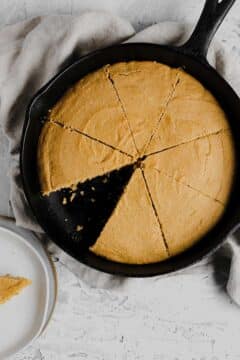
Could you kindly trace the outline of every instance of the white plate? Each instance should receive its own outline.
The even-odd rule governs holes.
[[[5,304],[0,305],[0,359],[4,359],[21,350],[39,335],[46,325],[52,312],[55,301],[54,290],[50,285],[49,280],[49,259],[47,267],[42,255],[37,247],[44,251],[42,247],[36,239],[28,239],[6,228],[0,227],[0,275],[9,274],[16,276],[22,276],[32,280],[32,284],[23,290],[19,295],[14,297]]]

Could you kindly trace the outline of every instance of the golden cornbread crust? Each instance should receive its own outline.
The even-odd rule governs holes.
[[[25,278],[21,277],[13,277],[9,275],[4,275],[6,276],[0,276],[0,304],[3,304],[9,300],[14,296],[19,294],[23,289],[31,284],[31,281]]]
[[[46,122],[42,130],[39,141],[38,150],[38,162],[40,182],[42,186],[43,194],[48,194],[59,189],[70,187],[79,182],[83,182],[87,180],[106,173],[133,162],[133,158],[113,149],[109,146],[103,144],[68,128],[65,129],[53,122]]]
[[[169,256],[163,242],[162,234],[158,222],[151,204],[151,200],[146,190],[142,174],[141,169],[137,169],[133,175],[115,209],[113,214],[105,226],[98,240],[90,249],[94,253],[108,258],[114,261],[126,263],[139,264],[161,261]]]
[[[235,163],[233,142],[226,115],[213,95],[197,80],[181,69],[175,69],[163,64],[147,61],[137,61],[106,66],[82,79],[64,95],[52,109],[40,135],[38,149],[38,165],[40,182],[43,194],[47,194],[99,176],[133,163],[139,158],[139,163],[115,208],[94,245],[89,249],[94,253],[113,261],[132,264],[143,264],[157,262],[184,251],[196,242],[213,227],[222,215],[230,193]]]

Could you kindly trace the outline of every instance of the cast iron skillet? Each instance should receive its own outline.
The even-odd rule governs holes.
[[[81,262],[102,271],[114,274],[129,276],[148,276],[164,274],[178,270],[195,263],[218,248],[223,243],[227,236],[239,223],[240,213],[240,173],[239,169],[240,143],[240,103],[239,99],[233,90],[221,76],[207,63],[206,56],[209,44],[214,34],[235,0],[207,0],[199,21],[191,37],[183,46],[177,47],[163,46],[145,43],[134,43],[118,45],[100,50],[81,58],[56,76],[36,94],[28,108],[22,137],[21,156],[21,171],[26,197],[39,223],[52,240],[68,253]],[[111,195],[117,193],[120,197],[121,191],[117,184],[122,182],[126,183],[131,175],[131,169],[126,168],[123,172],[121,182],[114,172],[111,176],[109,188],[102,189],[97,179],[95,184],[98,189],[98,200],[105,205],[104,209],[90,207],[87,201],[73,201],[72,205],[65,207],[61,204],[63,195],[70,196],[67,191],[59,192],[47,198],[41,197],[36,164],[36,156],[37,144],[43,121],[48,111],[71,85],[87,74],[107,64],[132,60],[152,60],[164,63],[174,67],[182,67],[197,79],[214,94],[227,114],[234,139],[236,155],[236,170],[230,198],[223,216],[214,228],[194,246],[185,252],[164,262],[146,265],[128,265],[115,263],[96,256],[89,252],[79,236],[74,230],[79,216],[83,216],[83,221],[89,221],[90,232],[95,232],[93,223],[87,216],[92,212],[97,218],[100,210],[107,219],[110,209],[114,206]],[[89,198],[91,194],[92,182],[84,185]]]

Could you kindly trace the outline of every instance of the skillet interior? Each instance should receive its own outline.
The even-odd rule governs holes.
[[[237,96],[226,82],[204,61],[200,62],[176,48],[162,46],[150,44],[135,44],[131,43],[112,47],[98,51],[82,58],[55,77],[35,95],[27,111],[25,124],[23,132],[21,154],[21,169],[25,193],[38,222],[55,243],[68,253],[80,261],[94,268],[110,273],[129,276],[149,276],[167,273],[178,270],[194,263],[217,248],[224,240],[228,234],[238,223],[240,211],[240,206],[238,200],[240,194],[239,179],[240,134],[238,122],[238,117],[240,113],[240,104]],[[131,265],[115,263],[96,256],[84,248],[84,244],[80,245],[72,240],[72,223],[65,223],[65,215],[59,204],[62,194],[49,198],[43,198],[40,193],[36,162],[37,144],[43,122],[48,110],[53,106],[68,88],[88,73],[100,68],[104,65],[122,61],[130,61],[133,60],[149,60],[161,62],[173,67],[182,67],[201,82],[205,87],[209,89],[218,100],[226,113],[232,130],[235,145],[236,157],[236,166],[235,177],[232,190],[226,210],[222,217],[215,227],[190,249],[179,255],[163,262],[145,265]]]

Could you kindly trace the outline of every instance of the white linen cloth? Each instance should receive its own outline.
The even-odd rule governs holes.
[[[136,34],[130,23],[123,19],[103,12],[90,12],[77,17],[69,16],[59,16],[39,17],[4,28],[0,33],[0,127],[0,162],[6,157],[9,156],[10,162],[9,180],[11,185],[10,202],[16,224],[37,233],[41,240],[47,241],[48,247],[53,256],[63,263],[89,286],[126,291],[133,289],[142,288],[143,282],[145,287],[157,279],[158,286],[161,287],[161,278],[133,279],[113,276],[96,271],[80,264],[62,251],[48,240],[36,223],[31,213],[23,192],[19,170],[19,152],[22,129],[26,107],[35,92],[64,66],[71,63],[75,59],[96,49],[124,41],[139,42],[150,42],[162,44],[176,44],[184,42],[189,36],[191,26],[170,22],[165,22],[153,25]],[[215,40],[209,51],[209,60],[219,73],[229,81],[236,91],[240,94],[240,78],[237,73],[239,69],[232,54],[231,55]],[[236,235],[232,235],[221,251],[221,255],[214,256],[222,258],[222,254],[231,261],[227,289],[228,293],[236,303],[240,304],[240,249],[238,245]],[[172,276],[172,282],[176,280],[184,271]],[[6,149],[6,136],[10,145],[9,153]],[[191,271],[197,271],[195,266]],[[0,163],[0,170],[4,169]],[[199,265],[204,266],[203,262]]]

